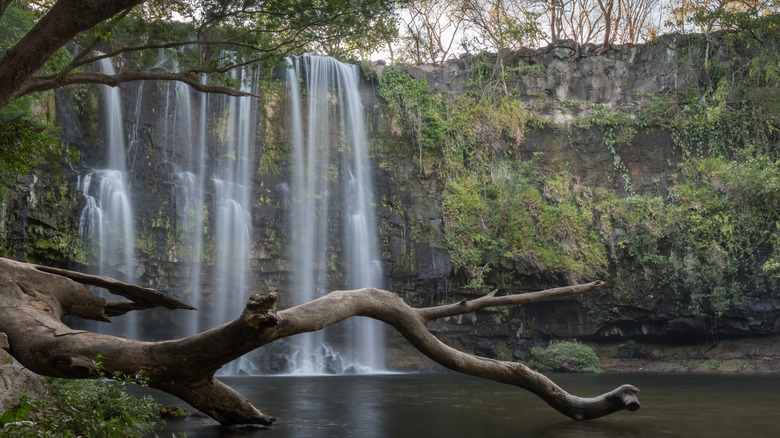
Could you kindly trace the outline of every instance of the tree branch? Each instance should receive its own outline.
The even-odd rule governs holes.
[[[288,309],[276,311],[276,295],[252,295],[240,316],[235,320],[199,334],[181,339],[161,342],[144,342],[70,329],[59,320],[61,316],[72,313],[74,300],[80,301],[88,291],[72,279],[116,287],[112,280],[100,277],[75,275],[69,271],[54,270],[0,258],[0,331],[8,335],[11,355],[36,373],[60,377],[87,378],[95,357],[100,354],[104,357],[103,366],[107,373],[133,373],[143,369],[149,377],[150,386],[173,394],[224,424],[271,424],[275,418],[263,414],[237,393],[213,378],[214,373],[223,365],[259,347],[275,340],[320,329],[353,316],[366,316],[391,324],[421,352],[438,363],[453,370],[521,387],[536,394],[561,413],[577,420],[592,419],[624,409],[638,410],[637,388],[626,384],[595,398],[582,398],[569,394],[545,377],[521,364],[482,358],[461,352],[442,343],[426,329],[425,324],[430,319],[468,312],[493,305],[508,305],[573,295],[600,287],[603,283],[599,282],[527,294],[496,297],[491,295],[467,302],[427,309],[412,309],[397,294],[372,288],[334,292],[313,301]]]
[[[602,280],[589,283],[578,285],[563,287],[537,292],[513,295],[495,297],[496,291],[471,301],[462,300],[459,303],[417,310],[426,322],[433,320],[475,311],[488,307],[493,307],[525,304],[553,299],[577,294],[581,294],[601,287],[605,284]]]
[[[24,37],[0,57],[0,110],[14,98],[19,96],[18,91],[44,64],[54,53],[79,33],[125,10],[143,2],[145,0],[58,0]]]
[[[83,64],[81,60],[90,54],[102,39],[101,37],[96,35],[92,39],[92,40],[82,51],[75,55],[67,67],[57,74],[64,76],[70,73],[79,66]],[[132,9],[132,7],[128,7],[110,21],[115,22],[127,16]]]
[[[8,7],[12,0],[0,0],[0,17],[1,19],[4,14],[7,7]]]
[[[173,48],[177,48],[196,45],[227,46],[243,48],[247,48],[260,53],[271,53],[275,49],[265,49],[252,45],[229,40],[213,41],[203,41],[194,40],[190,41],[184,41],[145,45],[130,47],[124,47],[114,51],[83,59],[74,60],[69,67],[70,71],[81,66],[106,58],[110,58],[127,53],[146,50],[151,50]]]
[[[20,90],[17,95],[21,96],[42,91],[50,90],[70,85],[91,83],[118,86],[127,82],[139,80],[162,80],[182,82],[201,92],[222,94],[239,97],[260,97],[251,93],[244,92],[238,89],[201,83],[198,75],[191,72],[170,72],[145,71],[141,72],[125,72],[111,75],[95,72],[79,72],[64,76],[56,75],[44,76],[31,78]],[[236,66],[247,64],[243,63]]]
[[[73,280],[79,283],[104,288],[113,294],[119,295],[132,301],[133,306],[127,310],[141,310],[159,307],[164,307],[172,310],[179,309],[196,310],[195,308],[165,295],[156,290],[125,283],[109,277],[88,274],[56,268],[38,265],[32,265],[39,271],[57,275]],[[117,316],[127,312],[123,312],[109,316]]]

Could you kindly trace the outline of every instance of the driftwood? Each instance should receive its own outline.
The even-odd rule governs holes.
[[[171,309],[190,307],[153,290],[123,283],[112,279],[18,262],[0,258],[0,333],[7,334],[10,354],[30,370],[43,375],[70,378],[88,378],[98,353],[104,358],[102,364],[105,373],[132,373],[144,369],[151,386],[174,395],[225,425],[240,424],[273,424],[274,418],[259,411],[241,395],[214,377],[215,372],[225,364],[259,347],[279,339],[301,333],[315,331],[353,316],[365,316],[380,320],[394,327],[421,352],[438,363],[452,370],[517,386],[533,392],[561,413],[576,420],[592,419],[625,409],[633,411],[639,408],[636,386],[623,385],[598,397],[584,398],[570,395],[546,377],[521,364],[478,357],[451,348],[441,342],[426,329],[426,322],[494,306],[517,305],[584,293],[603,286],[601,281],[525,294],[498,296],[492,294],[470,301],[430,308],[416,309],[409,306],[395,293],[371,288],[348,291],[336,291],[308,303],[284,310],[276,310],[276,295],[252,295],[240,316],[235,320],[193,336],[171,341],[145,342],[71,329],[59,320],[66,315],[102,321],[130,310],[161,306]],[[83,284],[97,285],[130,299],[133,303],[112,303],[91,293]]]

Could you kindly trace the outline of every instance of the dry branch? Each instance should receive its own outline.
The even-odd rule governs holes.
[[[107,303],[111,310],[124,307],[124,311],[118,312],[107,312],[109,316],[118,316],[126,313],[131,310],[142,310],[163,307],[173,310],[180,309],[196,310],[195,308],[167,296],[156,290],[122,282],[109,277],[88,274],[56,268],[38,265],[32,265],[39,271],[58,275],[75,281],[79,283],[104,288],[113,294],[119,295],[132,301],[132,303]]]
[[[315,300],[289,309],[276,311],[276,295],[252,295],[241,315],[235,320],[199,334],[182,339],[158,342],[144,342],[70,329],[60,321],[60,316],[89,314],[106,317],[105,300],[94,296],[76,280],[91,284],[98,282],[148,304],[151,299],[148,290],[109,279],[0,259],[0,331],[7,334],[11,353],[18,361],[39,374],[73,378],[86,378],[98,353],[103,356],[103,368],[108,373],[133,373],[143,369],[150,378],[150,386],[173,394],[225,425],[238,424],[271,424],[275,418],[263,414],[238,393],[214,378],[214,373],[223,365],[261,346],[278,339],[301,333],[315,331],[353,316],[366,316],[386,322],[396,328],[420,351],[438,363],[453,370],[521,387],[536,394],[561,413],[577,420],[596,418],[624,409],[638,410],[637,388],[627,384],[595,398],[582,398],[570,395],[546,377],[518,363],[500,361],[473,356],[448,347],[433,336],[424,325],[432,319],[469,312],[490,306],[514,305],[582,293],[600,287],[603,281],[527,294],[496,297],[492,295],[451,305],[422,309],[411,308],[395,293],[371,288],[349,291],[337,291]],[[88,302],[86,310],[74,302],[80,300]]]
[[[20,96],[38,92],[61,88],[65,86],[77,84],[101,84],[115,87],[130,81],[145,80],[168,81],[176,81],[184,83],[196,90],[205,93],[213,93],[239,97],[259,97],[255,95],[234,88],[205,84],[201,82],[200,75],[193,72],[173,72],[141,71],[139,72],[123,72],[111,75],[97,72],[80,72],[64,75],[57,74],[48,76],[33,77],[20,87],[17,94]]]

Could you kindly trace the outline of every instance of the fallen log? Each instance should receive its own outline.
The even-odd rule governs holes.
[[[363,316],[380,320],[394,327],[416,348],[431,359],[452,370],[520,387],[532,392],[563,414],[576,420],[592,419],[626,409],[632,411],[639,408],[636,386],[624,385],[597,397],[583,398],[569,394],[546,377],[519,363],[488,359],[464,353],[441,343],[426,327],[428,321],[494,306],[518,305],[584,293],[602,287],[601,281],[525,294],[498,296],[494,293],[476,299],[443,306],[418,309],[409,306],[395,293],[372,288],[333,292],[310,302],[284,310],[276,310],[276,295],[251,295],[242,313],[235,320],[198,334],[177,340],[147,342],[71,329],[60,320],[67,315],[108,322],[110,317],[132,310],[158,307],[191,309],[192,308],[155,290],[132,285],[108,278],[24,263],[0,258],[0,332],[7,335],[9,353],[30,370],[42,375],[70,378],[89,378],[95,365],[94,360],[100,354],[104,373],[132,374],[142,369],[148,377],[150,386],[174,395],[225,425],[242,424],[273,424],[274,417],[264,414],[238,393],[214,377],[216,371],[224,365],[268,343],[297,334],[319,330],[350,317]],[[132,301],[121,306],[94,295],[83,284],[101,286]]]

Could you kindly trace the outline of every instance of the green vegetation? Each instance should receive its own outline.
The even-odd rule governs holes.
[[[563,372],[601,373],[599,359],[593,350],[589,347],[576,341],[551,342],[547,347],[533,347],[530,352],[529,360],[527,361],[527,365],[532,368],[542,371]]]
[[[92,380],[75,380],[46,378],[44,385],[52,400],[23,400],[0,416],[0,437],[37,437],[88,437],[92,438],[143,437],[153,432],[158,420],[159,405],[148,396],[140,399],[127,394],[126,389],[132,385],[145,386],[146,379],[142,372],[131,376],[116,376],[110,381],[102,371],[96,371]],[[19,422],[29,420],[6,428],[2,426],[14,422]]]
[[[19,176],[25,175],[39,166],[48,165],[58,169],[59,157],[74,158],[78,153],[60,144],[57,139],[57,129],[52,123],[54,108],[54,93],[35,93],[14,99],[6,106],[0,109],[0,175],[0,203],[12,190]],[[0,15],[0,53],[4,53],[17,40],[30,30],[41,14],[38,8],[26,7],[22,1],[13,1],[4,14]],[[47,60],[40,73],[50,73],[61,67],[64,61],[69,55],[66,49],[62,48]]]
[[[0,436],[3,435],[2,429],[8,424],[23,421],[27,419],[33,406],[28,401],[21,401],[21,402],[5,411],[0,417]]]
[[[29,98],[17,99],[10,105],[0,111],[0,157],[0,197],[8,195],[20,176],[29,174],[32,170],[45,165],[56,168],[61,156],[69,158],[75,157],[77,153],[61,145],[56,137],[57,131],[55,127],[46,121],[46,113],[38,105],[40,101],[47,101],[39,96],[30,96]],[[34,100],[33,97],[40,99]]]
[[[379,78],[379,94],[387,103],[395,121],[400,125],[396,128],[403,130],[410,138],[419,151],[419,161],[420,167],[424,172],[424,152],[431,153],[441,146],[444,139],[444,122],[441,116],[442,102],[435,100],[429,91],[427,81],[423,80],[416,80],[403,71],[397,70],[390,70]]]
[[[449,99],[438,99],[431,95],[424,81],[416,81],[403,71],[391,70],[380,78],[380,95],[388,101],[390,110],[400,127],[418,147],[420,166],[424,174],[429,166],[445,184],[443,203],[445,218],[445,240],[454,264],[460,271],[467,286],[481,290],[489,273],[498,266],[507,266],[536,275],[573,282],[596,275],[606,267],[606,249],[597,234],[588,228],[593,219],[592,206],[584,189],[568,174],[557,175],[549,180],[540,174],[534,162],[520,159],[518,149],[524,138],[526,129],[542,126],[542,122],[528,116],[520,101],[507,94],[487,96],[473,86],[467,94]],[[487,70],[487,65],[474,71]],[[478,75],[479,81],[489,76]]]
[[[678,66],[686,80],[675,94],[651,97],[637,114],[586,102],[563,102],[564,112],[576,105],[586,115],[572,118],[565,130],[596,131],[613,160],[608,172],[618,176],[616,187],[586,187],[569,172],[547,172],[539,164],[539,157],[523,158],[519,150],[528,131],[545,126],[526,111],[513,93],[509,66],[496,77],[492,65],[477,57],[470,62],[468,92],[459,96],[431,95],[426,84],[401,71],[389,70],[380,80],[380,95],[387,100],[394,125],[417,146],[422,177],[432,172],[445,183],[442,199],[445,221],[445,241],[462,284],[484,292],[490,287],[508,287],[536,278],[546,284],[573,283],[599,276],[611,284],[610,304],[639,304],[651,309],[661,296],[684,306],[665,310],[704,317],[715,332],[720,319],[729,312],[739,312],[754,296],[775,295],[780,279],[780,124],[778,55],[766,39],[766,16],[751,21],[741,15],[740,32],[720,34],[718,42],[738,54],[728,62],[714,58],[707,42],[694,35],[679,37],[684,44],[676,50]],[[683,162],[662,193],[637,193],[621,155],[647,131],[668,131]]]

